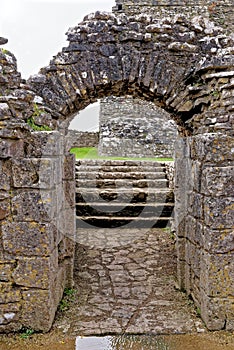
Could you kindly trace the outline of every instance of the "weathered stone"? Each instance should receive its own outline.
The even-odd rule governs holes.
[[[2,158],[19,158],[24,156],[24,141],[22,140],[6,140],[2,139],[1,141],[0,139],[0,153]]]
[[[12,282],[12,274],[15,267],[15,264],[13,263],[1,263],[0,261],[0,281],[5,282]]]
[[[216,198],[208,197],[204,199],[204,220],[206,225],[214,229],[220,229],[233,228],[234,210],[234,205],[233,198],[231,197],[218,197]]]
[[[37,132],[33,132],[30,137],[31,137],[30,141],[27,146],[27,156],[29,157],[33,157],[37,158],[44,157],[59,155],[61,155],[63,151],[61,141],[61,135],[57,132],[39,131]]]
[[[191,154],[192,158],[196,159],[203,160],[213,163],[214,162],[219,162],[220,167],[222,163],[222,159],[220,159],[220,153],[222,154],[224,165],[228,161],[234,161],[234,154],[233,150],[234,146],[234,142],[233,137],[219,133],[215,133],[213,134],[212,133],[208,134],[198,135],[193,138],[191,148]]]
[[[7,103],[0,103],[0,120],[9,119],[11,117],[11,113],[9,107]]]
[[[232,192],[234,184],[234,167],[232,166],[221,167],[217,167],[211,166],[213,167],[207,167],[203,169],[203,172],[201,188],[202,193],[206,193],[207,195],[218,196],[229,196]]]
[[[225,303],[223,299],[221,298],[208,297],[204,291],[202,289],[201,294],[201,316],[204,321],[209,329],[211,330],[222,329],[225,327],[226,320],[225,307]]]
[[[217,297],[224,298],[229,296],[234,297],[234,290],[233,267],[233,259],[234,255],[233,252],[230,252],[224,256],[223,254],[210,254],[204,251],[201,255],[201,269],[202,273],[200,277],[201,279],[201,287],[205,292],[207,296],[212,297]]]
[[[23,304],[22,317],[24,326],[31,329],[38,330],[48,331],[51,327],[54,316],[56,311],[56,307],[53,303],[51,293],[49,290],[43,290],[29,289],[22,292],[23,300]]]
[[[19,303],[14,303],[10,304],[0,305],[0,325],[9,324],[9,323],[18,321],[19,319],[20,312],[21,308],[21,304]]]
[[[5,191],[9,191],[10,187],[11,171],[12,173],[11,166],[11,165],[9,161],[1,161],[0,159],[0,170],[1,174],[0,181],[0,189]]]
[[[54,187],[56,183],[55,180],[56,173],[55,165],[55,161],[52,159],[48,159],[42,158],[44,159],[30,159],[12,160],[12,170],[14,186],[17,188],[25,187],[29,188],[33,188],[50,189]]]
[[[222,254],[229,253],[234,250],[234,233],[232,229],[211,229],[207,227],[205,227],[202,235],[201,236],[202,240],[201,241],[203,245],[205,250],[212,254]]]
[[[72,154],[68,154],[70,155],[66,155],[64,162],[63,171],[63,179],[68,180],[73,180],[75,179],[74,174],[75,176],[75,156]]]
[[[57,206],[57,201],[55,191],[46,191],[41,190],[41,191],[37,190],[31,191],[33,190],[24,192],[20,192],[13,197],[12,202],[12,213],[16,220],[20,222],[25,221],[49,222],[53,219],[56,212]]]
[[[20,288],[15,286],[13,283],[9,282],[0,282],[0,304],[4,304],[13,303],[17,302],[21,300],[21,292]]]
[[[26,287],[38,288],[45,289],[49,288],[51,284],[54,279],[55,272],[58,268],[58,254],[55,250],[49,257],[32,257],[18,258],[17,265],[12,276],[16,284]]]
[[[30,223],[22,222],[14,222],[10,223],[3,223],[2,228],[3,245],[5,250],[9,253],[15,256],[45,256],[51,254],[51,253],[55,246],[56,233],[56,229],[53,225],[49,224],[42,225],[35,222],[28,222]]]

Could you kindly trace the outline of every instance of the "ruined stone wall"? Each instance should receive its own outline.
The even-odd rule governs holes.
[[[68,134],[66,136],[66,149],[68,150],[75,147],[97,147],[99,143],[99,132],[83,132],[75,130],[68,130]]]
[[[101,101],[99,124],[100,131],[99,154],[107,156],[142,157],[173,157],[174,153],[174,144],[177,133],[177,128],[176,123],[169,119],[169,115],[151,103],[129,97],[110,97]]]
[[[234,272],[233,225],[233,195],[231,191],[233,186],[234,74],[233,40],[203,18],[199,18],[194,22],[180,16],[172,19],[164,18],[153,18],[143,15],[131,17],[97,12],[86,17],[82,23],[68,31],[69,45],[51,60],[49,64],[24,84],[16,68],[16,61],[13,55],[4,50],[0,51],[0,116],[1,120],[0,137],[0,272],[0,331],[18,330],[21,326],[47,331],[51,326],[56,308],[62,295],[64,286],[72,284],[73,249],[75,237],[75,200],[74,157],[68,154],[64,141],[65,129],[74,114],[99,98],[115,95],[120,96],[129,95],[153,102],[170,113],[178,126],[180,139],[176,152],[175,176],[176,206],[175,211],[179,282],[194,299],[209,329],[234,329],[234,295],[233,276]]]
[[[184,15],[188,18],[200,15],[201,16],[215,22],[215,24],[221,26],[230,33],[233,33],[234,29],[234,17],[233,0],[212,0],[208,1],[202,0],[145,0],[141,1],[137,0],[116,0],[116,6],[113,7],[113,12],[119,13],[123,12],[129,15],[147,14],[152,15],[156,17],[172,17],[175,15],[179,16]],[[181,24],[183,27],[183,20]]]

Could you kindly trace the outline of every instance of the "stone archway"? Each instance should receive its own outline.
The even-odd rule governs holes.
[[[68,31],[69,46],[52,59],[48,67],[43,68],[38,75],[33,76],[21,90],[26,96],[20,112],[15,108],[16,116],[28,122],[32,128],[36,125],[46,125],[58,131],[31,132],[27,124],[14,123],[6,125],[7,133],[3,134],[5,145],[4,167],[10,166],[13,171],[7,190],[10,195],[8,200],[11,210],[1,221],[3,241],[3,267],[11,270],[11,278],[4,283],[7,297],[5,301],[7,313],[9,302],[19,306],[12,322],[4,322],[2,330],[18,329],[22,326],[29,326],[39,330],[48,330],[52,323],[55,312],[64,287],[72,282],[74,219],[74,173],[72,157],[64,154],[63,142],[67,127],[74,114],[99,98],[111,95],[120,96],[126,94],[153,102],[170,113],[179,127],[181,138],[177,146],[176,157],[176,210],[178,277],[180,285],[195,301],[208,328],[212,330],[225,328],[231,331],[234,326],[233,247],[231,182],[233,170],[232,138],[233,122],[233,70],[232,40],[224,35],[211,23],[201,18],[189,21],[185,18],[177,16],[171,19],[156,19],[144,15],[132,17],[97,12],[86,17],[80,25]],[[16,99],[22,100],[19,83],[14,92]],[[8,99],[7,107],[12,112],[15,100]],[[11,125],[17,125],[17,135],[10,134]],[[25,237],[21,247],[16,245],[20,236]]]

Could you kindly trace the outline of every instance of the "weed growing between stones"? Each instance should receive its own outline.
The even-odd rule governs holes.
[[[69,288],[65,288],[62,300],[60,301],[58,309],[59,311],[64,312],[68,310],[69,310],[71,302],[73,302],[77,291],[76,289]]]
[[[29,329],[23,328],[21,331],[20,338],[23,339],[27,339],[32,336],[35,332],[33,329]]]
[[[35,123],[34,119],[35,118],[31,117],[27,119],[27,124],[35,131],[51,131],[51,128],[47,127],[49,126],[44,125],[40,126],[36,124]]]

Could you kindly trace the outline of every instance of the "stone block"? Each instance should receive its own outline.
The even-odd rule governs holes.
[[[75,241],[72,239],[66,237],[59,243],[58,250],[58,255],[59,261],[62,261],[68,258],[72,258],[74,257]]]
[[[51,297],[51,292],[48,290],[29,289],[22,292],[23,299],[22,308],[22,312],[21,321],[24,327],[36,330],[37,331],[43,331],[47,332],[51,327],[55,314],[58,305],[55,306]]]
[[[190,255],[191,253],[190,259],[191,269],[195,277],[200,278],[201,268],[200,269],[201,261],[201,251],[200,247],[193,245],[192,249],[190,249]]]
[[[190,214],[191,215],[197,219],[202,220],[203,218],[203,208],[204,196],[198,193],[194,192],[193,192],[189,194],[188,203],[188,210]]]
[[[54,187],[54,177],[55,173],[54,164],[55,163],[53,159],[23,159],[19,160],[12,160],[12,170],[14,187],[18,188],[21,187],[48,189],[49,189]]]
[[[39,288],[45,289],[49,288],[51,284],[55,278],[58,267],[58,254],[56,248],[52,254],[48,257],[34,257],[30,258],[26,257],[25,258],[21,257],[18,258],[17,265],[16,269],[14,270],[13,277],[15,283],[24,287]]]
[[[11,303],[19,302],[21,299],[21,292],[20,288],[15,286],[13,283],[9,282],[0,282],[0,304],[4,304]]]
[[[26,290],[22,292],[23,299],[22,308],[22,322],[24,327],[31,328],[35,330],[47,332],[51,328],[58,305],[62,297],[64,289],[66,282],[66,266],[60,266],[56,271],[56,275],[53,281],[51,281],[51,285],[49,289],[45,290],[31,289]]]
[[[221,298],[234,297],[234,253],[233,251],[227,254],[210,254],[204,251],[203,251],[201,255],[201,269],[202,273],[200,277],[201,288],[203,289],[207,296],[212,297],[217,297]]]
[[[234,330],[234,300],[233,298],[229,298],[225,300],[225,306],[227,319],[226,320],[226,325],[225,329],[230,332],[233,332]]]
[[[10,116],[11,118],[11,112],[7,103],[0,103],[0,120],[9,119]]]
[[[215,331],[224,329],[226,321],[226,311],[225,300],[224,300],[220,298],[208,297],[201,289],[201,316],[207,328],[211,331]]]
[[[30,190],[26,192],[19,192],[13,197],[12,202],[12,212],[14,217],[16,221],[27,221],[46,222],[50,222],[55,216],[57,212],[57,202],[56,195],[55,191],[48,191]]]
[[[75,209],[67,209],[63,211],[64,224],[63,229],[64,229],[63,234],[67,237],[73,241],[75,241],[76,233],[76,224],[75,213]]]
[[[220,133],[205,133],[201,135],[197,135],[192,138],[191,149],[191,157],[200,161],[204,161],[212,164],[219,163],[219,167],[223,162],[224,164],[228,161],[234,161],[234,155],[233,151],[234,145],[234,141],[233,137]]]
[[[184,238],[177,237],[176,241],[176,245],[177,257],[181,260],[185,260],[185,245],[187,240]]]
[[[202,167],[200,162],[198,161],[193,161],[192,164],[191,181],[192,189],[199,193],[201,189],[201,167]]]
[[[65,180],[64,182],[63,180],[64,197],[65,201],[64,206],[65,204],[65,208],[75,208],[75,200],[76,188],[76,184],[75,180]]]
[[[36,222],[5,222],[2,226],[2,233],[4,250],[7,252],[16,256],[46,256],[51,253],[55,246],[56,232],[57,230],[55,226],[51,224],[40,224]]]
[[[46,131],[40,131],[36,132],[32,132],[30,136],[30,140],[28,140],[28,144],[26,149],[26,153],[28,157],[42,158],[44,157],[48,158],[48,156],[52,156],[61,155],[63,154],[63,149],[62,136],[59,132],[55,131],[50,132]]]
[[[234,216],[234,202],[233,198],[227,197],[212,197],[205,197],[204,202],[204,221],[206,226],[208,226],[213,229],[224,229],[233,228]]]
[[[24,141],[22,140],[12,140],[0,139],[0,150],[1,158],[17,158],[24,157]]]
[[[234,166],[216,167],[211,166],[213,167],[205,167],[203,170],[202,175],[201,188],[201,192],[209,196],[231,196],[229,195],[233,192],[234,180]]]
[[[190,241],[194,243],[195,242],[196,226],[197,221],[193,216],[187,215],[186,219],[184,220],[186,221],[185,226],[185,237],[189,239]]]
[[[208,227],[204,227],[204,231],[203,231],[201,244],[202,244],[205,250],[212,254],[221,254],[228,253],[232,251],[234,251],[234,233],[233,229],[219,229],[215,230]]]
[[[68,180],[74,180],[75,178],[75,155],[73,154],[69,154],[64,157],[63,171],[63,179]]]
[[[63,187],[63,183],[60,183],[56,185],[56,194],[55,192],[56,199],[57,211],[56,216],[60,215],[61,211],[64,209],[65,205],[65,192]]]
[[[12,274],[14,270],[15,266],[15,264],[13,263],[8,263],[0,262],[0,281],[3,282],[12,282]]]
[[[11,176],[12,171],[11,169],[11,165],[9,161],[4,161],[0,160],[0,175],[1,173],[0,180],[0,190],[9,191],[10,187],[11,179],[12,174]]]
[[[186,219],[186,237],[193,243],[198,245],[199,247],[201,244],[201,239],[203,232],[203,225],[196,219],[189,215],[188,215]]]
[[[62,158],[63,157],[59,156],[55,158],[53,158],[53,169],[54,175],[53,173],[54,182],[55,186],[58,186],[58,184],[62,183],[62,173],[63,169],[62,162]]]

